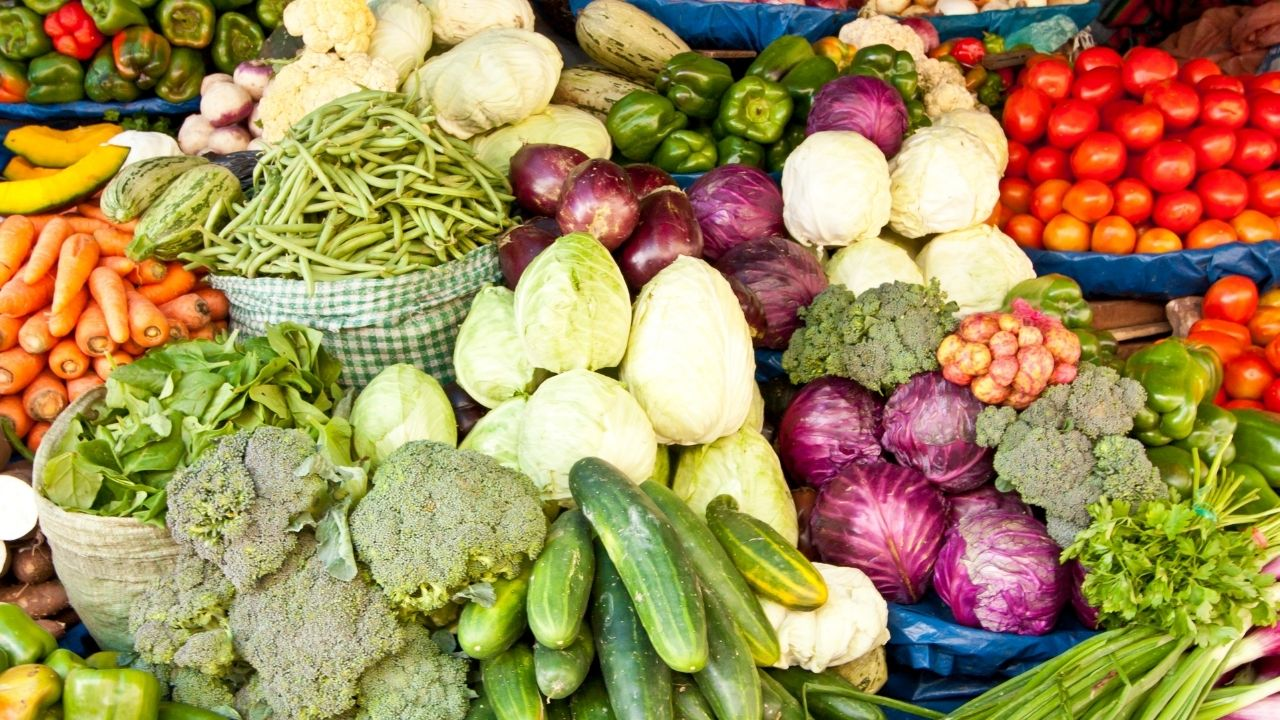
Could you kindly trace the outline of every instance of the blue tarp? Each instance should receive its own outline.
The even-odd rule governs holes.
[[[101,121],[105,113],[111,111],[119,112],[122,118],[137,115],[187,115],[199,112],[199,98],[180,104],[166,102],[156,97],[128,103],[98,103],[83,101],[41,105],[24,103],[10,104],[0,104],[0,120],[16,120],[26,124],[45,123],[56,120],[90,120]]]
[[[1089,298],[1114,297],[1129,297],[1165,300],[1204,293],[1211,283],[1226,275],[1239,274],[1248,276],[1261,287],[1268,287],[1280,280],[1280,242],[1268,241],[1254,244],[1236,243],[1205,250],[1192,250],[1161,254],[1112,255],[1099,253],[1073,253],[1027,250],[1038,274],[1059,273],[1075,278]]]

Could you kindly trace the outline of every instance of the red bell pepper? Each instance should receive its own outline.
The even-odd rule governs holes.
[[[26,76],[26,69],[22,63],[0,57],[0,103],[24,103],[30,85]]]
[[[970,68],[980,64],[985,56],[986,48],[982,41],[976,38],[962,38],[955,41],[951,49],[951,56],[965,67]]]
[[[105,39],[79,0],[72,0],[47,16],[44,21],[44,29],[51,39],[57,52],[84,61],[91,59],[99,47],[104,44]]]

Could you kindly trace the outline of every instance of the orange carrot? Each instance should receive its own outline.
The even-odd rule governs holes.
[[[94,219],[81,217],[77,215],[65,215],[67,222],[71,225],[73,232],[80,233],[87,233],[92,234],[100,230],[111,228],[111,225],[103,221]]]
[[[49,352],[58,340],[50,333],[48,325],[48,315],[44,312],[36,312],[29,316],[19,331],[19,345],[29,353],[36,354]]]
[[[108,378],[112,371],[121,366],[133,362],[134,358],[124,351],[118,350],[109,355],[93,359],[93,368],[98,377],[105,381]]]
[[[89,300],[88,290],[82,288],[74,297],[71,303],[61,312],[49,314],[48,324],[51,334],[55,337],[63,338],[72,333],[78,320]]]
[[[135,290],[126,290],[127,306],[131,339],[144,348],[156,347],[167,341],[170,336],[170,329],[168,320],[155,304]]]
[[[20,437],[26,436],[32,427],[33,422],[26,411],[20,394],[13,394],[0,397],[0,419],[8,420],[13,426],[16,435]]]
[[[49,356],[49,367],[54,374],[65,380],[69,380],[79,377],[87,372],[89,368],[89,358],[78,347],[73,338],[66,338],[59,341],[53,348]]]
[[[0,316],[0,351],[7,350],[17,345],[19,341],[19,334],[21,327],[25,321],[25,318]]]
[[[215,336],[226,335],[229,331],[229,323],[224,320],[220,321],[215,321],[212,325]]]
[[[153,258],[147,258],[137,264],[136,268],[130,275],[129,279],[136,285],[145,285],[158,283],[164,280],[170,270],[166,264]]]
[[[169,326],[169,341],[175,341],[188,340],[191,336],[191,331],[187,328],[185,324],[180,321],[166,316]]]
[[[37,451],[43,439],[51,427],[51,423],[47,422],[34,423],[24,441],[29,451],[33,453]]]
[[[0,394],[10,394],[17,393],[25,389],[39,374],[45,363],[45,355],[33,355],[18,347],[0,353]]]
[[[111,340],[118,344],[130,339],[130,330],[125,282],[118,275],[107,268],[99,267],[90,274],[89,287],[92,296],[102,310],[107,323]]]
[[[186,269],[178,262],[171,262],[168,266],[168,273],[162,281],[151,285],[145,285],[138,288],[138,292],[153,303],[160,304],[167,302],[192,291],[196,285],[197,279],[195,275]]]
[[[35,239],[35,227],[27,217],[20,215],[11,215],[0,222],[0,283],[6,282],[14,276],[29,252]]]
[[[48,370],[44,370],[23,390],[23,404],[28,414],[34,421],[51,422],[66,406],[68,401],[65,382]]]
[[[84,217],[93,219],[112,224],[111,220],[100,208],[98,204],[94,203],[81,203],[77,205],[77,212]]]
[[[22,274],[23,280],[29,284],[35,283],[40,277],[48,273],[54,266],[57,261],[60,249],[65,240],[73,234],[70,223],[63,216],[56,216],[41,230]]]
[[[27,315],[48,305],[53,298],[55,281],[51,275],[45,275],[34,284],[28,285],[19,277],[12,277],[0,290],[0,314],[16,317]]]
[[[78,378],[67,381],[67,388],[69,401],[74,402],[78,397],[95,388],[104,384],[103,380],[95,374],[87,374]]]
[[[66,308],[72,301],[76,293],[86,285],[90,274],[97,264],[100,249],[93,237],[83,234],[77,234],[70,237],[61,247],[55,279],[55,289],[52,306],[52,312],[58,312]]]
[[[205,303],[209,310],[209,315],[214,321],[226,319],[229,313],[229,303],[225,295],[220,291],[210,287],[200,287],[194,291]]]
[[[49,222],[56,218],[61,216],[57,214],[43,214],[39,215],[26,215],[27,219],[31,222],[36,233],[38,235]]]
[[[107,268],[122,278],[132,273],[137,265],[131,260],[122,256],[101,256],[98,263],[99,267]]]
[[[92,232],[94,239],[98,242],[102,255],[111,256],[123,256],[126,247],[132,239],[132,234],[123,232],[115,228],[105,227]]]
[[[213,323],[210,323],[202,328],[189,332],[189,339],[193,339],[214,340],[216,336]]]
[[[80,350],[90,356],[101,356],[113,352],[117,345],[111,340],[104,315],[100,307],[96,303],[90,302],[80,317],[75,329],[75,341]]]
[[[141,356],[146,352],[146,349],[131,339],[125,343],[121,344],[119,349],[131,356],[135,358]]]
[[[203,299],[196,293],[188,293],[159,306],[160,310],[171,320],[176,320],[182,323],[188,330],[193,331],[202,328],[212,321],[210,309]]]

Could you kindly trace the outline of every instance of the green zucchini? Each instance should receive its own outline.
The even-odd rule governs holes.
[[[529,583],[527,606],[528,624],[538,642],[551,649],[565,649],[578,637],[590,599],[595,564],[590,525],[580,510],[566,510],[552,524],[542,552],[534,564]]]
[[[725,720],[755,720],[761,717],[762,711],[761,689],[758,674],[748,646],[733,620],[716,595],[712,593],[703,593],[707,608],[709,655],[708,663],[703,670],[693,675],[693,679],[718,718]]]
[[[601,459],[586,458],[575,463],[570,471],[569,486],[573,497],[593,528],[631,596],[644,599],[636,604],[636,611],[658,654],[672,670],[693,673],[705,667],[708,653],[705,611],[693,566],[681,548],[674,529],[654,503],[622,473]],[[597,551],[597,566],[603,561]]]
[[[804,710],[799,701],[767,673],[762,668],[758,672],[762,694],[762,703],[763,709],[762,720],[807,720]]]
[[[191,705],[181,703],[161,701],[156,720],[225,720],[225,716],[215,712]],[[42,718],[47,716],[42,714]]]
[[[595,655],[594,639],[589,628],[584,626],[581,630],[578,638],[566,649],[551,649],[537,642],[534,647],[534,659],[538,686],[543,695],[551,699],[563,699],[573,694],[584,681],[592,665]]]
[[[597,655],[613,715],[619,720],[673,720],[671,671],[657,653],[638,617],[636,610],[619,573],[607,554],[597,547],[593,605],[591,623],[595,633]]]
[[[811,673],[801,668],[795,667],[784,670],[770,669],[766,670],[790,695],[801,703],[815,720],[886,720],[883,711],[876,705],[856,698],[841,696],[819,691],[826,689],[840,691],[857,690],[849,682],[828,673]],[[807,697],[805,691],[808,687]]]
[[[716,715],[698,687],[689,676],[677,676],[674,682],[674,694],[675,714],[677,720],[716,720]]]
[[[517,645],[496,656],[481,662],[482,677],[487,697],[498,720],[545,720],[545,705],[537,687],[532,649],[524,645]]]
[[[756,665],[770,666],[778,662],[780,655],[779,640],[758,599],[702,519],[682,500],[669,489],[654,481],[645,481],[639,488],[650,498],[674,527],[680,543],[699,576],[704,594],[715,594],[746,640]]]
[[[209,163],[206,158],[195,156],[164,156],[142,160],[122,168],[104,189],[100,202],[103,213],[114,222],[121,223],[130,221],[138,217],[180,176],[188,170]]]
[[[529,571],[528,567],[514,579],[499,579],[492,582],[495,599],[489,608],[475,602],[468,603],[461,612],[457,628],[457,637],[460,648],[471,657],[482,660],[494,657],[506,650],[523,634],[526,627],[525,610],[529,584]]]
[[[573,720],[615,720],[608,693],[602,680],[598,674],[591,674],[583,685],[571,698],[571,706],[573,713]]]
[[[135,229],[133,238],[126,247],[125,254],[130,260],[139,261],[152,257],[167,261],[176,259],[178,255],[199,245],[202,239],[201,231],[216,209],[224,218],[229,215],[231,204],[243,198],[239,181],[229,169],[215,164],[205,163],[188,170],[172,181],[142,215]]]
[[[775,530],[766,523],[738,510],[736,501],[730,495],[721,495],[710,502],[706,509],[706,518],[711,531],[751,587],[759,595],[791,609],[805,611],[817,609],[826,603],[828,590],[824,579],[812,563]]]
[[[547,720],[573,720],[573,713],[570,701],[566,700],[559,700],[548,703],[547,710]]]

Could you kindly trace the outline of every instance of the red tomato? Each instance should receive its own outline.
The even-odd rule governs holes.
[[[1280,170],[1268,170],[1252,175],[1249,179],[1249,207],[1271,216],[1280,215]]]
[[[1196,156],[1194,150],[1187,144],[1171,141],[1160,141],[1143,155],[1140,166],[1141,177],[1154,192],[1167,193],[1184,189],[1190,185],[1196,174]]]
[[[1251,175],[1269,169],[1275,161],[1280,147],[1276,139],[1270,133],[1254,128],[1243,128],[1236,131],[1236,148],[1230,163],[1231,168],[1245,175]]]
[[[1120,138],[1113,133],[1095,132],[1083,139],[1076,147],[1072,153],[1070,161],[1071,169],[1077,179],[1093,179],[1108,183],[1118,179],[1124,174],[1127,158],[1125,148]]]
[[[1169,80],[1147,86],[1143,94],[1143,104],[1156,106],[1164,116],[1166,125],[1170,128],[1179,130],[1189,128],[1196,122],[1201,110],[1200,99],[1193,87],[1175,80]]]
[[[1191,333],[1210,331],[1224,334],[1234,339],[1242,348],[1252,346],[1252,339],[1249,329],[1243,324],[1221,319],[1203,318],[1194,323],[1190,329]]]
[[[1257,286],[1249,277],[1241,275],[1230,275],[1222,278],[1212,284],[1206,292],[1203,301],[1203,316],[1208,319],[1223,320],[1241,324],[1247,323],[1253,316],[1258,307],[1259,295]]]
[[[1243,354],[1245,345],[1240,343],[1237,339],[1229,335],[1217,331],[1193,330],[1187,335],[1187,341],[1193,345],[1207,347],[1214,351],[1224,365],[1233,361]]]
[[[1177,61],[1169,53],[1155,48],[1143,47],[1135,47],[1125,54],[1122,67],[1123,83],[1126,90],[1135,97],[1141,97],[1145,89],[1150,85],[1175,78],[1178,72]]]
[[[1249,320],[1248,325],[1255,345],[1266,346],[1276,338],[1280,336],[1280,308],[1274,307],[1260,307]]]
[[[1115,132],[1118,119],[1126,113],[1134,109],[1141,107],[1141,103],[1126,99],[1120,99],[1111,102],[1099,108],[1100,117],[1101,121],[1100,125],[1101,129],[1110,132]]]
[[[1268,386],[1264,392],[1262,401],[1265,409],[1271,412],[1280,412],[1280,380],[1273,380]]]
[[[1033,193],[1031,203],[1031,214],[1043,223],[1048,223],[1063,212],[1063,200],[1071,185],[1068,181],[1061,179],[1053,179],[1040,184]]]
[[[1163,138],[1166,118],[1159,108],[1149,105],[1136,105],[1132,108],[1121,113],[1115,120],[1113,130],[1121,139],[1129,151],[1139,152],[1148,150]]]
[[[1223,128],[1236,129],[1245,126],[1249,119],[1249,103],[1243,95],[1227,90],[1212,90],[1202,94],[1200,120],[1203,125]]]
[[[1236,149],[1236,134],[1231,130],[1219,127],[1202,127],[1194,128],[1187,136],[1185,142],[1191,146],[1195,153],[1197,169],[1202,172],[1219,168],[1224,166],[1231,161]]]
[[[1249,190],[1248,183],[1240,174],[1228,169],[1218,169],[1202,174],[1196,182],[1195,189],[1203,201],[1206,215],[1210,218],[1224,220],[1232,219],[1248,206]]]
[[[1015,177],[1025,177],[1027,169],[1027,164],[1030,153],[1026,145],[1020,142],[1010,140],[1008,143],[1008,162],[1005,173],[1006,176]]]
[[[1150,189],[1139,180],[1129,178],[1125,178],[1115,182],[1111,188],[1115,203],[1112,212],[1135,225],[1141,224],[1150,218],[1153,209],[1154,199]]]
[[[1251,91],[1263,91],[1276,93],[1280,93],[1280,72],[1275,71],[1272,71],[1254,76],[1246,76],[1249,78],[1248,89]]]
[[[1222,71],[1216,63],[1206,58],[1195,58],[1186,62],[1179,71],[1177,76],[1180,81],[1194,86],[1206,77],[1222,75]]]
[[[1223,383],[1228,395],[1236,399],[1259,400],[1275,378],[1275,374],[1265,359],[1246,353],[1226,364]]]
[[[1181,235],[1188,232],[1199,224],[1203,215],[1203,203],[1197,194],[1188,189],[1160,195],[1156,198],[1153,209],[1152,218],[1156,225]]]
[[[1114,198],[1109,187],[1105,184],[1098,181],[1085,179],[1078,182],[1069,189],[1063,198],[1063,209],[1075,217],[1087,223],[1095,223],[1110,214],[1114,203]]]
[[[1280,373],[1280,339],[1274,339],[1265,346],[1264,356],[1273,369]]]
[[[1046,133],[1048,142],[1053,146],[1066,150],[1073,149],[1084,137],[1099,129],[1099,114],[1097,108],[1091,104],[1081,100],[1070,99],[1061,102],[1050,112]]]
[[[1016,214],[1010,218],[1003,229],[1019,246],[1037,249],[1044,249],[1043,241],[1044,223],[1030,214]]]
[[[1021,81],[1022,86],[1038,89],[1054,100],[1062,100],[1070,95],[1073,73],[1069,64],[1064,60],[1057,58],[1049,58],[1027,67],[1022,74]]]
[[[1109,47],[1101,46],[1096,46],[1084,50],[1077,56],[1074,65],[1074,69],[1077,74],[1086,72],[1095,68],[1104,67],[1121,68],[1123,60],[1119,53]]]
[[[1196,85],[1197,91],[1204,93],[1215,90],[1226,90],[1244,95],[1245,91],[1245,87],[1242,81],[1235,77],[1224,75],[1209,76],[1199,81]]]
[[[1098,106],[1104,106],[1122,97],[1124,93],[1122,74],[1119,68],[1102,66],[1085,71],[1078,76],[1073,84],[1073,96],[1077,98]]]
[[[1032,152],[1027,164],[1027,177],[1034,184],[1038,185],[1050,179],[1070,179],[1069,164],[1068,157],[1064,151],[1050,146],[1043,146]]]
[[[1251,126],[1267,132],[1273,136],[1280,135],[1280,94],[1265,91],[1252,94],[1249,101],[1249,122]]]
[[[1003,124],[1006,134],[1012,140],[1028,144],[1034,143],[1042,137],[1046,129],[1049,115],[1052,108],[1052,100],[1048,95],[1032,87],[1020,87],[1008,95],[1003,112]]]
[[[1031,196],[1035,188],[1027,179],[1006,177],[999,182],[1000,196],[1000,202],[1013,214],[1020,214],[1029,212]]]
[[[1222,404],[1225,409],[1234,410],[1244,409],[1265,410],[1264,404],[1258,401],[1243,399],[1233,399]]]

